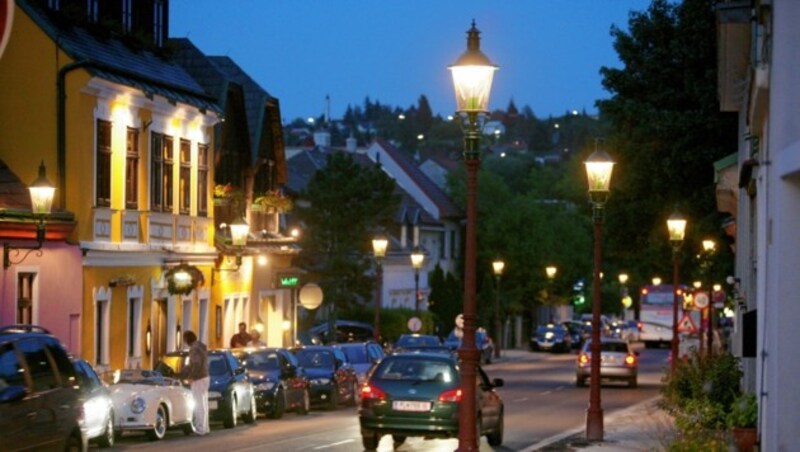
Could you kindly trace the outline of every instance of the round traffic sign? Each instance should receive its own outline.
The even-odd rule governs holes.
[[[422,321],[420,318],[416,317],[412,317],[407,321],[407,326],[410,331],[414,333],[416,333],[420,331],[422,326]]]
[[[705,292],[701,291],[694,294],[694,300],[695,306],[699,309],[704,309],[708,306],[709,302],[709,295]]]
[[[316,284],[312,283],[308,283],[301,288],[299,292],[299,300],[301,304],[305,309],[312,310],[320,306],[323,300],[323,290]]]

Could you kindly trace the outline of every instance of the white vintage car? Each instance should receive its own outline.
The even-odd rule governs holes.
[[[179,380],[165,377],[160,372],[137,369],[127,369],[119,371],[110,387],[111,395],[115,410],[115,430],[118,434],[124,431],[145,431],[151,440],[159,440],[164,437],[168,428],[181,428],[186,435],[193,433],[193,414],[195,402],[190,390],[182,385]]]

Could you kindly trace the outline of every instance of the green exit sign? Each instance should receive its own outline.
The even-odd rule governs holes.
[[[299,285],[299,277],[297,276],[279,276],[278,280],[279,282],[279,286],[282,287],[294,287]]]

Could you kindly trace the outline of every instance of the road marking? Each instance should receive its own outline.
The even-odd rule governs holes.
[[[520,402],[527,401],[528,399],[528,397],[524,397],[522,398],[512,400],[515,402]]]
[[[356,440],[350,439],[347,440],[345,440],[333,443],[327,444],[322,445],[314,447],[314,450],[324,449],[341,445],[353,442]]]
[[[547,391],[539,393],[539,395],[547,395],[553,392],[551,391]]]
[[[566,387],[564,386],[558,386],[556,389],[556,391],[560,391],[564,389]]]

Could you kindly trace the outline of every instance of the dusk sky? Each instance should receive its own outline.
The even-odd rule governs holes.
[[[481,33],[481,49],[501,69],[496,73],[489,108],[504,109],[512,98],[519,109],[529,105],[537,117],[557,116],[573,109],[596,113],[595,100],[610,97],[601,85],[600,66],[621,67],[609,30],[613,24],[627,31],[629,12],[647,10],[649,0],[509,0],[492,2],[484,0],[353,0],[344,1],[304,0],[173,0],[170,4],[170,36],[187,37],[206,55],[227,55],[274,97],[279,98],[284,121],[324,114],[326,94],[330,96],[330,112],[333,119],[341,118],[348,105],[362,106],[366,97],[391,106],[405,108],[416,104],[421,94],[427,96],[434,114],[445,116],[456,110],[449,66],[466,48],[466,32],[474,18]]]

